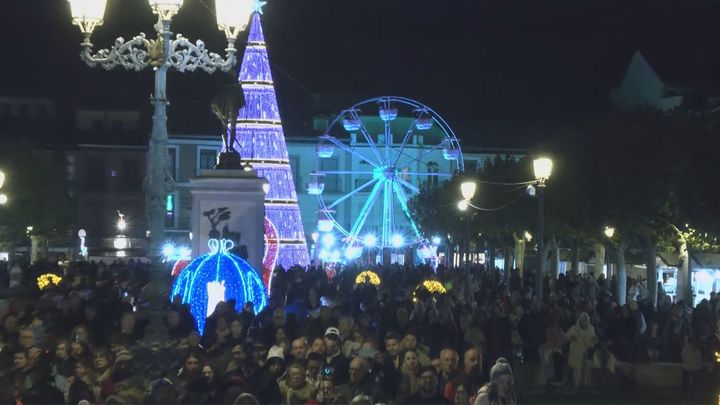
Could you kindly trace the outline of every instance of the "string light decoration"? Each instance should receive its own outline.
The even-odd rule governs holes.
[[[51,285],[57,286],[62,281],[62,277],[51,273],[41,275],[37,279],[37,284],[40,290],[44,289]]]
[[[237,120],[235,149],[242,152],[243,160],[250,163],[259,176],[265,178],[270,186],[265,198],[266,217],[273,227],[265,227],[267,241],[277,240],[274,262],[269,255],[273,251],[269,248],[263,267],[263,278],[268,288],[274,266],[280,265],[287,269],[295,265],[305,266],[309,265],[309,256],[299,207],[278,106],[260,17],[262,5],[258,5],[252,15],[249,28],[248,41],[243,57],[238,78],[245,96],[245,104],[239,111]],[[272,235],[267,232],[276,231],[276,235]]]
[[[415,289],[413,293],[413,302],[417,302],[418,298],[418,295],[428,295],[434,298],[439,295],[444,295],[447,291],[443,284],[436,280],[423,280]]]
[[[371,285],[378,286],[381,284],[381,280],[379,276],[373,271],[368,270],[362,272],[356,277],[355,282],[357,284],[363,284],[369,282]]]
[[[266,217],[264,219],[264,231],[265,247],[263,261],[262,278],[268,294],[270,294],[273,273],[277,262],[278,252],[280,247],[277,229],[273,223]]]
[[[170,298],[180,296],[183,303],[189,304],[191,313],[195,319],[199,333],[203,333],[207,316],[211,315],[218,302],[235,299],[235,310],[240,313],[245,302],[253,302],[256,315],[268,305],[267,295],[263,284],[259,275],[246,261],[230,252],[234,246],[233,241],[222,239],[209,239],[208,244],[210,252],[196,258],[186,266],[175,281]]]

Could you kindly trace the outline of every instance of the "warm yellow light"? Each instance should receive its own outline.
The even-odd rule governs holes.
[[[83,41],[83,45],[86,46],[90,44],[89,37],[97,26],[102,25],[106,6],[107,0],[69,0],[71,11],[72,20],[73,24],[78,26],[80,30],[85,36],[85,40]]]
[[[611,238],[614,236],[615,232],[615,228],[613,227],[606,226],[604,230],[604,233],[606,237]]]
[[[466,211],[469,205],[468,201],[466,200],[462,200],[458,202],[458,209],[462,211]]]
[[[0,193],[0,205],[4,205],[7,204],[8,200],[8,196],[6,194],[2,193]]]
[[[551,159],[542,157],[534,160],[533,163],[534,174],[536,179],[541,182],[543,182],[548,179],[549,179],[552,173],[553,163]]]
[[[71,11],[71,15],[75,23],[78,24],[82,22],[86,23],[88,22],[92,23],[92,28],[103,23],[104,16],[107,0],[69,0]]]
[[[368,282],[373,285],[376,286],[380,285],[381,281],[378,275],[375,272],[367,270],[369,271],[364,271],[359,274],[356,278],[355,283],[358,284],[362,284]]]
[[[147,0],[152,9],[154,13],[158,15],[163,20],[169,20],[177,13],[179,9],[183,4],[183,0]]]
[[[476,191],[477,185],[475,182],[471,181],[466,181],[461,184],[461,191],[462,195],[465,200],[468,200],[472,199]]]
[[[528,242],[532,241],[532,235],[529,231],[525,231],[523,236],[526,241]]]
[[[2,188],[4,184],[5,178],[5,173],[2,171],[0,171],[0,188]]]
[[[62,277],[51,273],[47,273],[40,276],[36,279],[39,289],[44,289],[50,284],[54,285],[58,285],[62,281]]]
[[[236,38],[239,32],[246,28],[249,18],[253,11],[254,0],[215,0],[216,17],[218,26],[220,30],[225,32],[228,38]]]

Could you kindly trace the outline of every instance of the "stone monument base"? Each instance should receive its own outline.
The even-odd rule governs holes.
[[[258,177],[255,171],[233,170],[202,170],[199,176],[191,179],[192,209],[191,227],[192,233],[192,256],[196,257],[208,252],[208,239],[231,239],[235,246],[232,252],[245,259],[261,275],[264,250],[264,219],[265,215],[263,183],[264,179]]]

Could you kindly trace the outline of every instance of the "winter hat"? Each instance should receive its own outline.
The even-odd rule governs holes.
[[[491,369],[490,374],[490,379],[492,383],[497,383],[500,377],[504,375],[509,375],[512,379],[513,373],[510,365],[504,357],[499,357],[495,364]]]
[[[339,330],[335,327],[329,327],[325,332],[324,336],[335,335],[338,337],[340,336]]]
[[[123,350],[125,349],[119,351],[116,355],[114,362],[114,364],[116,364],[123,361],[131,361],[133,357],[131,353],[127,350]]]
[[[274,346],[269,349],[268,353],[267,358],[268,361],[273,358],[279,358],[280,360],[284,360],[284,352],[282,347],[278,346]]]

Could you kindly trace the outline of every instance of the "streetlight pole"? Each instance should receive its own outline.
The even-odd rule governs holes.
[[[536,180],[538,203],[538,265],[537,276],[535,282],[536,297],[541,301],[543,296],[543,285],[545,261],[544,246],[544,198],[546,181],[548,180],[552,172],[553,164],[552,160],[548,158],[543,157],[533,160],[533,167]]]
[[[180,72],[193,72],[199,68],[210,74],[218,70],[228,72],[236,62],[235,39],[246,26],[253,9],[265,4],[254,0],[215,0],[218,28],[225,32],[227,40],[226,59],[207,50],[203,41],[199,40],[193,44],[179,33],[172,41],[171,21],[182,5],[184,0],[147,0],[153,12],[158,15],[158,22],[154,25],[158,39],[147,39],[143,32],[129,40],[119,37],[110,49],[102,49],[93,55],[90,38],[94,29],[103,23],[107,0],[69,0],[74,25],[78,25],[84,37],[81,47],[81,59],[90,67],[100,66],[107,70],[120,66],[127,70],[141,71],[151,65],[154,70],[154,91],[150,101],[154,108],[152,130],[148,148],[148,172],[144,185],[148,203],[148,223],[150,231],[150,243],[149,256],[153,257],[159,254],[164,238],[165,199],[173,187],[172,175],[168,174],[167,153],[167,110],[166,81],[167,71],[171,67]]]
[[[543,289],[544,267],[544,203],[545,185],[538,183],[537,187],[538,207],[538,268],[536,280],[536,296],[542,300]]]

